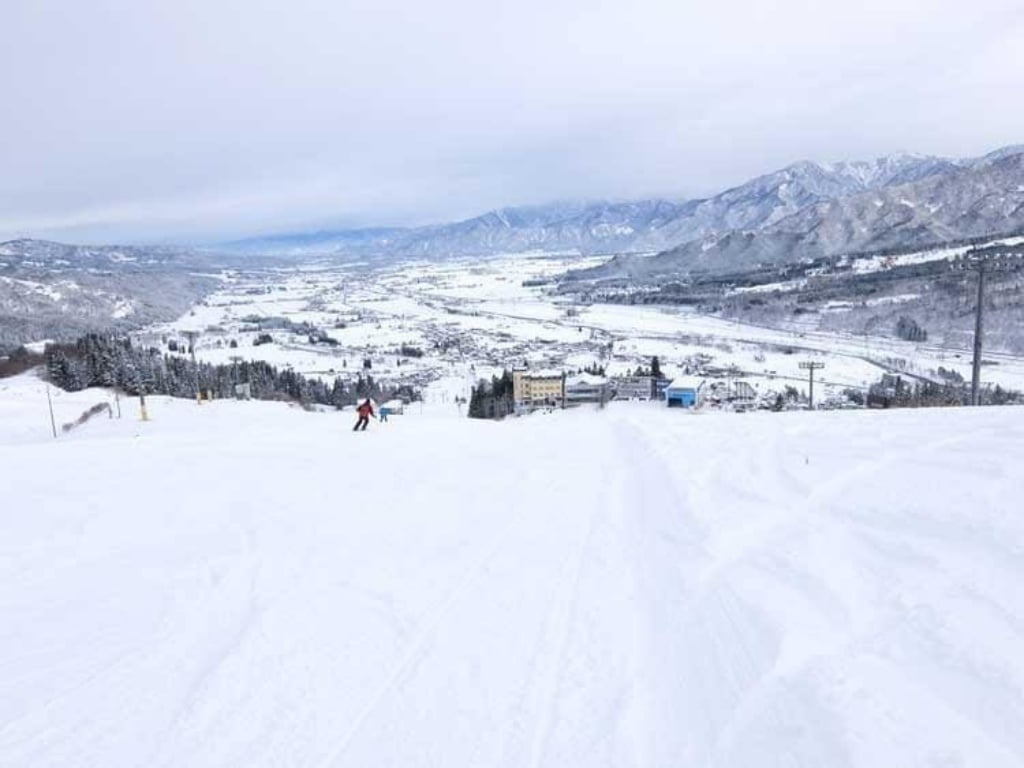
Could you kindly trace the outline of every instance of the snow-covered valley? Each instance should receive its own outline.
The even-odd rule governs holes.
[[[622,403],[493,423],[460,419],[454,405],[428,402],[358,435],[351,432],[351,412],[306,412],[281,403],[148,399],[149,422],[138,421],[135,401],[121,400],[122,419],[100,416],[56,440],[50,439],[43,383],[27,375],[0,381],[0,460],[8,486],[0,518],[0,764],[16,766],[708,766],[946,766],[1016,768],[1024,762],[1024,601],[1024,524],[1019,514],[1024,408],[690,415],[645,403]],[[53,394],[58,425],[110,396],[102,390]]]
[[[371,267],[361,264],[324,264],[297,269],[270,269],[226,274],[221,288],[176,321],[151,326],[137,336],[139,343],[167,349],[170,341],[185,355],[185,332],[197,333],[196,354],[201,361],[226,364],[238,358],[264,360],[312,376],[354,379],[369,372],[377,379],[427,388],[427,396],[444,400],[467,395],[475,382],[516,365],[573,370],[599,364],[611,375],[622,375],[658,356],[667,375],[707,370],[745,380],[763,397],[789,386],[805,389],[807,378],[799,363],[811,359],[827,363],[818,381],[820,394],[838,396],[849,387],[863,392],[886,371],[938,381],[942,370],[970,379],[970,346],[817,329],[809,326],[771,327],[718,317],[682,307],[591,303],[558,293],[550,283],[567,270],[599,261],[571,255],[511,254],[483,259],[457,259],[441,262],[409,261]],[[984,382],[1010,389],[1024,390],[1024,357],[986,350]]]

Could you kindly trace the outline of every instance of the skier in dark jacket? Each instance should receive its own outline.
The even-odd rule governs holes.
[[[354,431],[360,430],[365,431],[369,421],[369,418],[374,415],[374,411],[370,399],[367,399],[357,408],[358,418],[353,430]]]

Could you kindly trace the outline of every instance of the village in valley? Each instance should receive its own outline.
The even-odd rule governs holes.
[[[373,263],[324,260],[291,268],[281,267],[219,273],[221,288],[176,321],[152,326],[134,335],[134,344],[224,367],[255,359],[312,379],[339,380],[362,392],[372,383],[401,387],[426,403],[449,408],[454,415],[494,418],[582,406],[602,407],[612,401],[646,402],[684,411],[743,411],[886,406],[926,390],[939,398],[944,386],[958,386],[970,378],[970,353],[941,343],[823,331],[797,325],[771,328],[734,321],[683,307],[594,303],[557,291],[556,279],[566,272],[601,260],[577,255],[527,253],[475,259]],[[1007,391],[1024,388],[1024,360],[995,352],[987,355],[986,384]]]

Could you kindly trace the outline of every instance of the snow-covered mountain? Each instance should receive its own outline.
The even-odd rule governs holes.
[[[177,317],[219,283],[207,273],[225,267],[247,266],[262,263],[258,258],[218,254],[173,247],[106,246],[72,245],[40,240],[21,239],[0,243],[0,351],[31,340],[72,338],[85,330],[102,330],[110,327],[133,328],[157,321]]]
[[[381,229],[333,230],[255,238],[223,244],[228,251],[299,256],[331,254],[369,256],[441,257],[544,250],[549,251],[612,252],[637,249],[639,240],[677,217],[686,205],[664,200],[645,200],[633,202],[561,202],[543,205],[501,208],[466,220],[406,229],[387,228]]]
[[[860,173],[869,169],[850,164],[844,166],[839,178],[851,180],[848,188],[864,187],[855,193],[830,196],[801,205],[787,215],[765,220],[757,226],[738,226],[722,231],[712,231],[645,260],[623,256],[578,276],[589,278],[616,277],[651,279],[695,271],[731,271],[761,264],[784,263],[848,253],[890,249],[908,249],[977,237],[1015,233],[1024,229],[1024,147],[1007,148],[985,157],[953,164],[929,159],[895,173],[881,172],[863,177],[873,182],[856,183]]]
[[[867,161],[829,163],[799,162],[778,171],[758,177],[707,199],[679,201],[656,199],[622,202],[560,202],[551,204],[501,208],[466,220],[421,227],[326,231],[254,238],[227,244],[223,247],[236,252],[300,255],[332,253],[367,256],[412,256],[437,257],[537,250],[594,253],[657,252],[694,239],[736,230],[755,230],[769,226],[805,208],[831,200],[950,173],[961,167],[958,162],[925,155],[900,154]]]
[[[868,162],[853,162],[825,165],[805,161],[757,178],[708,199],[679,202],[652,200],[623,203],[564,204],[500,209],[466,221],[410,231],[393,242],[400,252],[424,255],[465,254],[536,249],[555,250],[575,249],[585,253],[625,251],[656,251],[700,236],[735,229],[755,229],[767,226],[809,206],[837,198],[942,174],[958,167],[950,161],[927,156],[899,155]]]
[[[650,233],[658,230],[677,218],[685,209],[686,205],[664,200],[646,200],[633,202],[616,203],[612,202],[542,205],[499,209],[465,221],[417,229],[409,232],[395,244],[401,254],[430,256],[539,250],[555,251],[576,250],[586,253],[636,249]]]
[[[733,230],[754,230],[769,226],[809,206],[864,192],[946,173],[958,167],[950,161],[928,156],[899,155],[866,162],[850,162],[822,164],[807,161],[799,162],[773,173],[762,176],[710,198],[685,206],[678,216],[640,241],[647,248],[662,249],[697,238]]]
[[[380,228],[324,230],[305,233],[292,233],[253,237],[229,242],[218,246],[218,251],[245,254],[267,254],[297,258],[330,253],[365,252],[369,253],[385,251],[407,230],[399,228]]]
[[[256,256],[241,258],[231,251],[204,249],[184,246],[90,245],[69,244],[45,240],[25,238],[0,242],[0,273],[40,270],[49,272],[66,271],[99,271],[115,269],[120,272],[133,271],[148,271],[172,268],[200,268],[205,269],[234,268],[259,264],[279,263],[272,259],[261,259]]]
[[[33,239],[19,239],[0,243],[0,269],[6,270],[44,268],[51,270],[70,269],[101,269],[131,265],[139,267],[149,267],[168,263],[180,257],[183,249],[157,247],[73,245],[50,241]]]

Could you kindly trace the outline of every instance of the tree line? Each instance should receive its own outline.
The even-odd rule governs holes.
[[[947,373],[942,383],[920,380],[912,380],[890,374],[883,375],[882,379],[869,387],[864,403],[869,407],[881,408],[932,407],[959,406],[970,404],[971,392],[969,383],[964,382],[962,377],[952,371],[944,372],[940,367],[940,373]],[[980,405],[998,405],[1019,404],[1024,402],[1024,395],[1018,391],[1005,389],[999,385],[982,387],[979,392]]]
[[[395,387],[380,384],[369,375],[360,375],[354,383],[338,378],[330,383],[314,378],[307,378],[289,369],[281,370],[263,361],[245,361],[229,364],[192,363],[188,358],[164,355],[158,349],[133,346],[130,339],[113,335],[90,333],[73,342],[47,345],[43,356],[48,379],[55,385],[67,391],[77,391],[94,386],[120,389],[129,394],[158,394],[184,398],[195,397],[196,391],[211,392],[218,398],[234,397],[236,384],[248,384],[252,398],[267,400],[285,399],[309,404],[314,403],[339,407],[353,404],[368,397],[381,402],[395,398],[409,401],[421,399],[419,392],[407,385]]]
[[[512,375],[508,370],[504,370],[501,376],[493,376],[490,382],[482,380],[472,389],[469,403],[468,414],[469,418],[490,419],[500,419],[514,412],[514,391]]]

